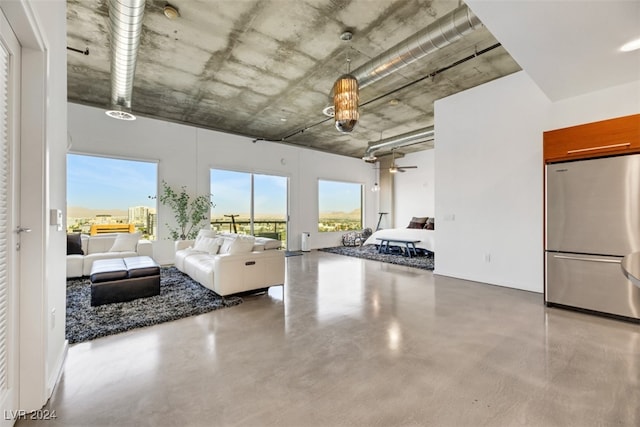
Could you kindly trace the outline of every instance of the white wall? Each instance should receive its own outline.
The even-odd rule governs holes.
[[[342,233],[318,233],[318,179],[330,179],[364,184],[368,189],[372,186],[375,178],[371,171],[371,166],[359,159],[329,154],[288,145],[261,141],[254,143],[248,138],[142,117],[132,122],[119,121],[107,117],[101,109],[68,103],[68,127],[73,142],[70,151],[76,153],[101,155],[143,160],[153,160],[158,162],[159,181],[165,180],[172,186],[187,186],[188,190],[202,194],[209,194],[209,172],[211,168],[217,168],[285,176],[289,178],[289,202],[290,206],[289,249],[293,250],[300,249],[300,237],[302,232],[307,231],[311,233],[310,245],[311,249],[339,245]],[[173,243],[167,240],[168,234],[162,225],[173,220],[169,209],[160,204],[158,222],[161,226],[158,241],[154,242],[154,257],[161,263],[173,263]],[[377,199],[373,193],[365,191],[365,224],[376,223]]]
[[[538,292],[543,291],[543,182],[542,133],[546,126],[550,102],[524,72],[519,72],[435,102],[435,182],[436,252],[435,273],[455,277]]]
[[[542,131],[640,113],[640,81],[609,88],[551,103],[523,71],[438,101],[435,106],[436,139],[435,150],[407,155],[401,163],[418,164],[420,175],[413,175],[409,172],[397,178],[394,187],[396,227],[402,227],[415,210],[416,199],[426,203],[433,197],[435,214],[436,220],[436,274],[539,292],[543,291],[543,194]],[[429,179],[434,183],[434,193],[429,192]]]
[[[428,150],[409,154],[404,157],[395,161],[399,165],[417,165],[418,169],[409,169],[404,173],[397,173],[393,175],[394,201],[393,217],[394,219],[394,228],[400,228],[407,227],[412,217],[434,217],[435,211],[435,179],[434,166],[435,150]]]
[[[46,397],[51,396],[66,354],[65,328],[66,318],[66,233],[64,229],[60,231],[49,223],[49,213],[51,209],[65,210],[66,202],[66,159],[67,121],[66,100],[67,96],[66,43],[66,2],[62,0],[46,1],[41,0],[32,2],[45,32],[48,45],[48,78],[46,86],[46,129],[44,161],[44,197],[45,203],[42,207],[45,227],[45,283],[44,290],[46,302],[46,310],[44,317],[47,330],[46,384]]]
[[[638,81],[613,87],[566,99],[553,103],[551,107],[549,129],[555,129],[635,114],[640,113],[640,79]]]

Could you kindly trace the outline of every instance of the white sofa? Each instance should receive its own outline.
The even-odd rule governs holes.
[[[264,289],[272,286],[284,284],[285,276],[285,260],[284,251],[278,250],[280,246],[280,241],[272,239],[226,233],[218,234],[209,230],[201,230],[196,240],[184,240],[175,242],[175,264],[176,268],[204,286],[212,290],[221,296]]]
[[[131,257],[138,256],[153,256],[152,243],[148,240],[140,239],[140,233],[109,233],[95,236],[81,235],[81,244],[83,255],[75,254],[67,255],[67,278],[72,278],[90,275],[94,260]]]

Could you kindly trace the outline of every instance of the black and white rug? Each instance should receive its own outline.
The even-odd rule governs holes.
[[[222,297],[199,284],[173,267],[161,267],[160,295],[121,303],[106,304],[94,307],[90,306],[90,282],[88,278],[76,279],[68,279],[67,284],[66,336],[70,344],[77,343],[138,328],[157,324],[240,304],[243,300],[239,297]]]
[[[336,254],[368,259],[394,264],[413,267],[428,270],[434,270],[434,253],[422,251],[418,256],[414,256],[410,258],[398,253],[390,254],[379,254],[376,245],[364,245],[366,246],[346,247],[342,246],[336,247],[323,248],[319,250]]]

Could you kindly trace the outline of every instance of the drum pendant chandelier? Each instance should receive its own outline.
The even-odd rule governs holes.
[[[354,129],[359,119],[359,113],[358,109],[359,103],[359,85],[357,80],[350,72],[350,61],[347,49],[347,73],[339,77],[334,84],[333,89],[333,97],[335,128],[342,133],[349,133]],[[352,38],[352,32],[346,31],[339,36],[342,41],[350,42]]]
[[[340,133],[350,133],[355,127],[359,118],[358,103],[359,105],[359,88],[357,79],[352,74],[345,74],[338,78],[333,87],[334,97],[333,95],[335,127]]]

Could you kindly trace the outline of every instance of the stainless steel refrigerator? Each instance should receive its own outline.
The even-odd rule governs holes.
[[[588,310],[638,320],[640,316],[640,289],[632,284],[623,274],[620,263],[625,255],[640,250],[640,154],[548,164],[546,170],[546,261],[545,298],[547,305],[558,305]]]

